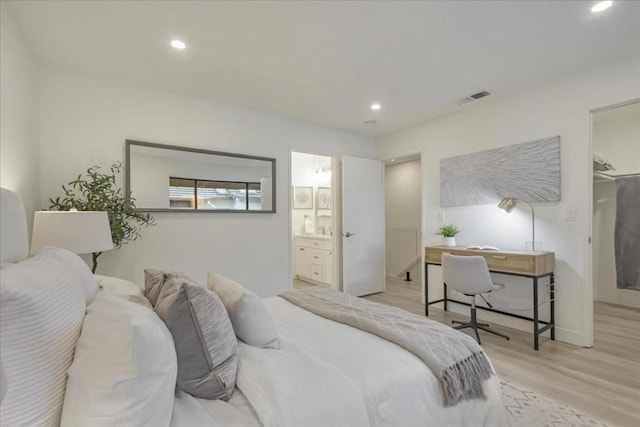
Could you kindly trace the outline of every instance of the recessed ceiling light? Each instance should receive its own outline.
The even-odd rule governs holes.
[[[186,44],[183,42],[179,40],[172,40],[170,44],[173,47],[176,49],[181,50],[186,48]]]
[[[612,6],[613,2],[614,1],[608,0],[604,0],[606,1],[601,1],[595,4],[591,9],[592,12],[600,12],[605,10]]]
[[[370,106],[371,110],[376,111],[377,111],[381,109],[381,105],[377,103],[375,103]]]

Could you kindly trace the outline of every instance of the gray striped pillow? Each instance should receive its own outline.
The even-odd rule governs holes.
[[[72,363],[75,345],[79,335],[85,311],[85,297],[82,274],[75,268],[69,266],[69,258],[78,256],[64,249],[49,247],[43,249],[34,257],[2,270],[0,277],[0,336],[2,359],[9,388],[0,408],[0,418],[2,426],[33,425],[50,426],[59,425],[67,377],[67,370]]]
[[[199,398],[228,400],[234,390],[238,366],[238,346],[233,328],[224,306],[215,293],[198,285],[185,276],[179,277],[174,275],[169,277],[162,287],[155,306],[155,311],[166,324],[174,339],[178,363],[177,385],[186,392]]]

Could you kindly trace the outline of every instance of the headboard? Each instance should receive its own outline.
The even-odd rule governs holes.
[[[18,194],[10,190],[4,188],[0,188],[0,265],[15,263],[22,261],[28,256],[29,248],[27,223],[25,210],[22,200]]]

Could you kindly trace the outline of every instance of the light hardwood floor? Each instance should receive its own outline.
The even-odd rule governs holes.
[[[499,376],[520,385],[524,388],[535,391],[599,418],[610,425],[623,426],[640,426],[640,310],[602,303],[595,303],[594,348],[584,348],[542,338],[539,352],[532,349],[533,335],[529,333],[495,325],[490,326],[510,336],[510,341],[485,333],[481,333],[482,346],[490,358]],[[424,306],[421,302],[420,283],[388,278],[386,292],[364,297],[374,301],[399,307],[420,315],[424,315]],[[448,324],[454,319],[462,320],[466,317],[431,307],[429,318]]]

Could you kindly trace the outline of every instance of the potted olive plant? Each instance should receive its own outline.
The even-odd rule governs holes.
[[[455,236],[461,231],[453,224],[448,224],[440,227],[439,231],[435,234],[442,235],[443,239],[444,246],[452,247],[456,246]]]
[[[55,209],[61,211],[68,211],[74,208],[80,211],[106,211],[108,216],[114,248],[120,248],[123,244],[141,237],[141,228],[156,225],[155,219],[149,214],[140,212],[136,207],[134,198],[126,194],[117,186],[116,177],[120,172],[122,167],[121,162],[116,162],[110,168],[110,173],[101,173],[98,166],[94,166],[88,169],[85,176],[80,175],[75,179],[62,187],[65,196],[50,199],[50,209]],[[92,253],[93,265],[92,270],[95,274],[97,266],[97,260],[102,252]]]

